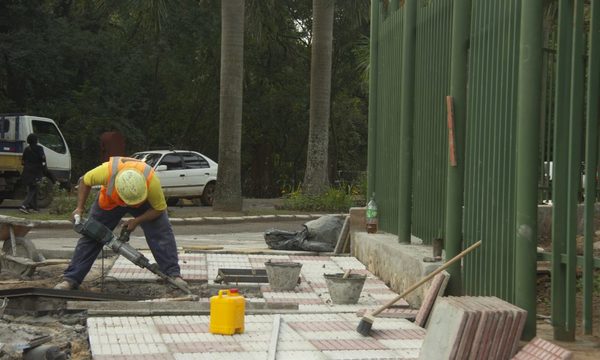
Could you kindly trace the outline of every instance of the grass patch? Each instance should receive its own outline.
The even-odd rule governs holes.
[[[355,201],[353,195],[348,193],[343,188],[330,188],[323,194],[319,196],[310,196],[302,193],[301,189],[296,190],[288,194],[284,200],[283,205],[281,208],[286,210],[305,211],[330,212],[340,212],[345,213],[349,212],[350,207],[354,206]]]
[[[54,190],[53,200],[48,209],[49,215],[66,215],[69,219],[72,212],[77,206],[77,191],[70,191],[61,188],[56,184]],[[94,200],[96,199],[98,191],[96,190],[91,190],[89,195],[86,201],[85,206],[86,211],[90,209]]]

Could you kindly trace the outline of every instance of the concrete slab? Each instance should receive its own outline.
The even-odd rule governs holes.
[[[367,269],[389,285],[391,289],[400,293],[408,288],[439,267],[443,263],[427,263],[422,261],[424,257],[432,257],[432,247],[425,245],[409,245],[399,244],[396,235],[383,233],[371,234],[364,232],[354,232],[352,236],[352,254],[360,261],[366,265]],[[420,307],[427,291],[427,285],[417,289],[407,296],[407,300],[413,307]]]
[[[517,351],[522,333],[524,329],[527,315],[526,311],[520,308],[509,303],[504,304],[508,309],[508,310],[513,312],[514,319],[512,327],[510,333],[510,337],[507,338],[507,342],[505,345],[503,358],[509,358],[513,356]]]
[[[422,327],[426,327],[427,320],[428,320],[432,309],[435,302],[438,297],[443,295],[445,288],[444,284],[447,284],[448,278],[451,276],[445,271],[437,275],[432,279],[431,283],[417,314],[415,320],[415,324]]]
[[[431,317],[430,322],[419,356],[419,360],[437,360],[452,359],[451,354],[456,354],[464,328],[467,321],[467,315],[464,309],[455,305],[453,302],[446,298],[440,298],[435,304]]]
[[[471,305],[481,313],[481,318],[474,336],[470,353],[468,359],[473,360],[479,359],[479,352],[484,348],[489,347],[490,338],[490,334],[496,322],[496,313],[493,311],[484,303],[483,298],[474,297]]]
[[[468,301],[463,302],[465,299],[461,297],[453,297],[449,300],[456,302],[454,303],[464,308],[468,317],[456,354],[453,355],[453,358],[464,359],[468,357],[471,351],[474,339],[481,317],[481,311],[477,307],[471,306]]]

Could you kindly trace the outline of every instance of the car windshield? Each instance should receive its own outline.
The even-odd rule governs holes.
[[[138,153],[133,155],[132,154],[132,158],[138,159],[143,161],[147,163],[149,165],[153,167],[157,164],[158,160],[161,158],[161,154],[151,153]]]

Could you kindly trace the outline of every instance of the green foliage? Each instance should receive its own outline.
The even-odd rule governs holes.
[[[595,293],[600,293],[600,270],[598,269],[593,269],[592,287],[593,285],[592,292]],[[583,290],[583,276],[579,277],[577,277],[576,282],[576,286],[577,292],[582,292]]]
[[[77,192],[73,192],[62,188],[57,184],[55,184],[54,189],[54,194],[53,200],[48,209],[50,214],[61,215],[70,215],[77,205]],[[89,210],[93,202],[96,198],[97,194],[97,190],[92,190],[89,195],[85,205],[85,209]]]
[[[0,1],[0,112],[28,113],[57,120],[71,150],[73,183],[86,171],[98,165],[100,158],[99,136],[105,131],[118,130],[126,137],[127,153],[154,148],[180,148],[200,151],[218,162],[221,1],[213,0],[85,0],[73,1],[51,0]],[[247,0],[244,48],[242,162],[241,166],[243,195],[258,197],[277,197],[283,184],[298,185],[305,169],[308,126],[312,5],[310,1],[287,0]],[[367,92],[358,69],[366,57],[355,49],[367,50],[364,38],[368,33],[369,2],[365,0],[336,1],[332,71],[330,161],[331,175],[340,171],[364,171],[366,167]]]
[[[353,197],[342,188],[330,188],[323,194],[319,196],[310,196],[302,193],[300,188],[286,195],[282,208],[289,210],[310,211],[333,212],[338,212],[347,213],[352,205],[353,207]]]

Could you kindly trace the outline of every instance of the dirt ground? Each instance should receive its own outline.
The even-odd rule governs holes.
[[[600,294],[597,290],[593,294],[593,311],[592,322],[593,326],[592,333],[595,335],[584,335],[582,319],[582,290],[579,286],[576,298],[576,342],[558,342],[553,339],[553,329],[550,322],[551,308],[551,279],[549,273],[538,274],[538,281],[537,290],[538,294],[537,303],[537,312],[539,317],[537,329],[538,329],[538,336],[555,343],[574,352],[576,359],[586,359],[584,360],[600,359]],[[600,279],[600,271],[596,270],[596,276]]]
[[[0,359],[22,359],[22,351],[15,348],[14,344],[25,343],[41,336],[51,335],[52,339],[46,345],[55,345],[71,359],[91,359],[86,322],[86,315],[82,312],[68,312],[63,309],[56,309],[56,311],[38,316],[6,313],[0,317],[0,343],[6,344],[0,351]],[[184,296],[181,291],[159,282],[125,283],[102,277],[103,273],[100,262],[96,262],[80,289],[87,291],[126,295],[146,299],[170,298]],[[0,274],[0,288],[5,289],[30,287],[43,288],[48,288],[59,282],[66,265],[55,265],[36,269],[36,273],[31,277],[20,277],[13,274],[5,273]],[[203,297],[214,295],[215,290],[209,290],[205,284],[195,283],[189,283],[193,294]],[[114,262],[116,257],[104,259],[104,276]]]
[[[581,270],[578,268],[578,277],[576,301],[576,342],[557,342],[553,340],[553,330],[549,318],[551,314],[551,287],[550,262],[538,262],[538,272],[537,291],[537,313],[541,318],[538,322],[538,335],[557,344],[573,351],[576,359],[600,359],[600,269],[595,269],[594,274],[594,284],[592,312],[593,336],[584,335],[582,310],[583,306],[582,288],[579,281],[581,281]],[[551,251],[551,239],[547,238],[541,238],[539,245],[547,251]],[[578,235],[577,240],[576,251],[577,255],[583,255],[583,237]],[[597,231],[594,238],[594,244],[600,244],[600,232]],[[593,252],[593,257],[600,257],[600,247],[596,247]],[[600,224],[600,220],[596,220],[596,229],[598,229]]]

